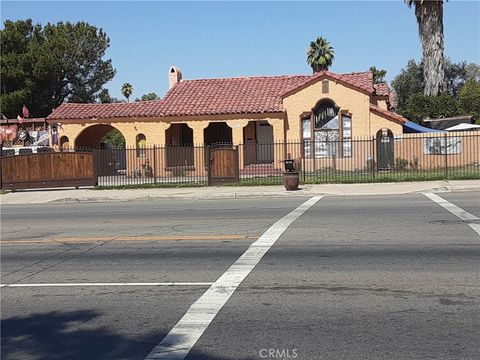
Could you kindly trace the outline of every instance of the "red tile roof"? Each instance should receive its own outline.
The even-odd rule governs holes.
[[[152,101],[148,101],[128,103],[106,103],[102,104],[90,103],[64,103],[52,112],[47,118],[48,120],[71,119],[115,118],[124,117],[150,117],[155,116],[162,102],[161,100],[154,100]]]
[[[407,119],[395,113],[382,109],[375,105],[371,104],[370,105],[370,110],[375,113],[376,113],[381,116],[397,123],[402,125],[408,121]]]
[[[248,113],[275,113],[283,111],[281,94],[302,82],[310,76],[294,76],[252,77],[194,80],[182,81],[174,86],[165,96],[161,116],[209,115],[239,114]]]
[[[398,105],[398,102],[396,93],[393,91],[391,91],[389,95],[389,102],[391,107],[396,109]]]
[[[295,93],[308,85],[325,78],[333,80],[373,95],[373,75],[369,72],[344,74],[336,74],[329,72],[321,72],[313,75],[274,76],[268,77],[249,77],[191,80],[180,81],[169,91],[164,99],[160,100],[128,103],[92,104],[65,103],[58,107],[47,119],[51,120],[135,117],[157,117],[236,114],[273,113],[283,113],[282,98],[289,94]]]
[[[376,95],[383,96],[389,96],[390,92],[390,89],[387,83],[379,83],[374,85]]]
[[[327,71],[322,71],[308,77],[302,82],[295,87],[286,91],[281,95],[285,97],[295,93],[316,82],[325,79],[329,79],[354,88],[367,93],[372,94],[374,90],[373,85],[373,74],[370,72],[362,72],[343,74],[337,74]]]

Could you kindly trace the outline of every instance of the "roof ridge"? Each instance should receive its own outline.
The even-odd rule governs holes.
[[[370,71],[359,71],[361,72],[356,72],[344,73],[338,74],[341,75],[350,75],[363,74],[368,74],[366,73],[374,74]]]
[[[226,80],[247,79],[271,79],[275,78],[277,79],[281,78],[283,79],[287,78],[308,77],[312,76],[313,75],[301,74],[296,74],[292,75],[262,75],[246,76],[224,77],[209,78],[193,79],[182,79],[181,82],[200,81],[222,80]]]

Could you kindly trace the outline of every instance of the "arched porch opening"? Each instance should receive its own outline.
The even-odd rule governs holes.
[[[94,149],[96,162],[97,174],[101,176],[121,174],[125,173],[126,165],[126,160],[125,139],[122,133],[117,129],[110,125],[104,124],[97,124],[88,127],[85,129],[76,137],[74,145],[76,150],[87,149]]]
[[[244,165],[257,164],[269,164],[274,162],[274,140],[273,127],[266,121],[250,121],[244,128]]]
[[[194,164],[193,130],[186,124],[172,124],[166,131],[166,162],[168,168],[177,167],[193,166]]]
[[[76,137],[75,142],[75,148],[100,148],[104,144],[109,144],[116,148],[125,148],[125,139],[122,133],[117,129],[110,125],[104,124],[98,124],[90,126],[85,129]]]
[[[208,125],[208,127],[204,129],[204,144],[207,146],[232,145],[232,129],[228,126],[226,122],[213,122]]]

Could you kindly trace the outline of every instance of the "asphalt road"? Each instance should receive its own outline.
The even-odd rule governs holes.
[[[479,235],[466,223],[422,194],[389,196],[324,197],[290,225],[236,290],[192,348],[186,359],[401,359],[476,359],[480,351]],[[33,284],[27,287],[2,287],[1,292],[1,358],[6,359],[142,359],[165,337],[209,287],[272,225],[309,198],[282,199],[256,199],[200,201],[170,200],[111,203],[76,203],[2,207],[1,238],[1,284]],[[446,193],[437,195],[480,218],[480,193]],[[67,284],[75,286],[41,287],[37,284]],[[171,282],[182,283],[170,286],[152,286]]]

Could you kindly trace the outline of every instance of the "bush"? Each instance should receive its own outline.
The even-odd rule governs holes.
[[[401,158],[396,158],[395,160],[395,164],[394,166],[395,170],[402,171],[407,170],[408,164],[409,164],[408,160]]]

